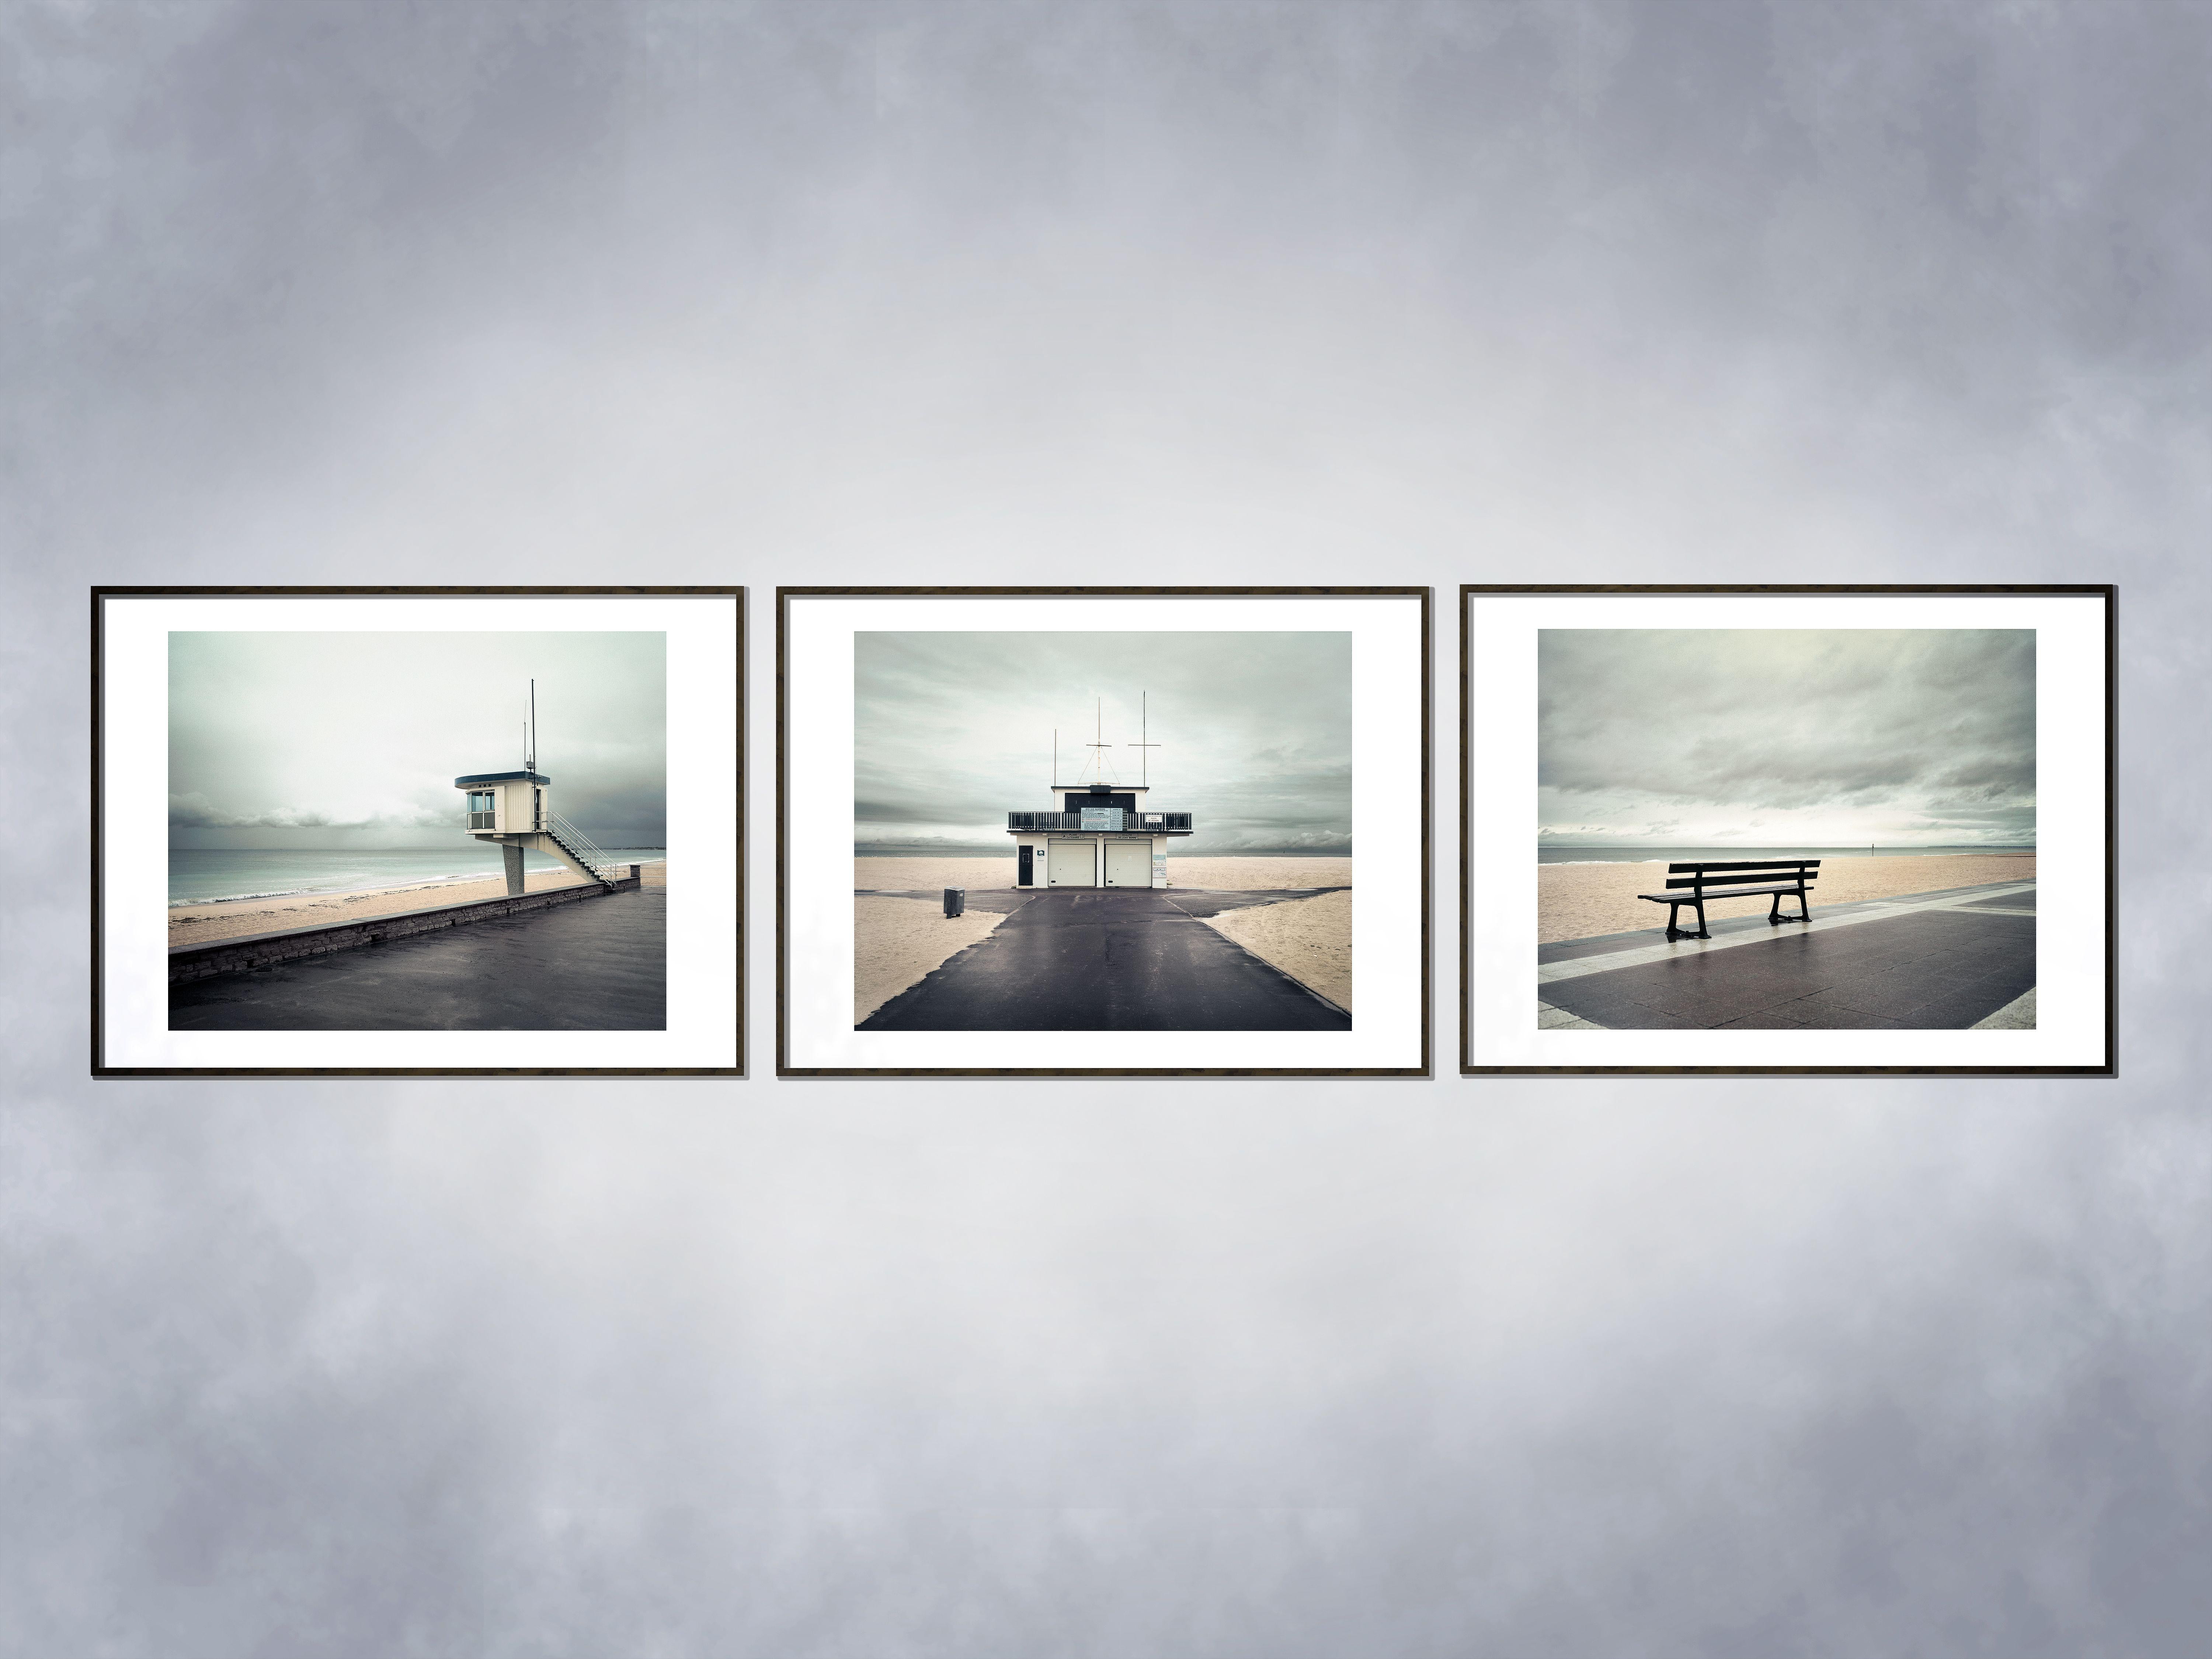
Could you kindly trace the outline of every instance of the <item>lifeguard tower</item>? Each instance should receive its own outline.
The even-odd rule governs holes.
[[[622,868],[571,823],[554,812],[550,805],[550,778],[538,771],[533,681],[524,731],[524,763],[521,769],[457,776],[453,787],[466,792],[466,827],[474,838],[501,846],[507,894],[518,896],[525,892],[524,852],[531,848],[559,859],[584,878],[615,891]]]
[[[1152,744],[1148,738],[1148,708],[1140,714],[1140,741],[1129,746],[1140,750],[1140,782],[1132,787],[1106,776],[1115,769],[1105,751],[1115,746],[1103,743],[1103,699],[1089,758],[1079,769],[1077,782],[1051,784],[1053,807],[1044,811],[1009,811],[1007,830],[1016,846],[1018,887],[1167,888],[1167,854],[1171,837],[1193,834],[1192,813],[1155,811],[1149,804],[1148,762]],[[1057,781],[1057,732],[1054,732],[1053,776]]]

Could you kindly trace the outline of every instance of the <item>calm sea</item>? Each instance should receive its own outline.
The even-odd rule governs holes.
[[[467,882],[498,876],[503,868],[499,848],[471,844],[456,848],[228,850],[169,849],[169,901],[170,906],[325,891],[409,886],[434,882]],[[617,861],[645,863],[665,858],[665,848],[611,848],[605,850]],[[525,851],[526,870],[562,868],[559,861],[533,851]]]
[[[1656,847],[1577,847],[1539,843],[1539,864],[1668,861],[1790,860],[1802,858],[1833,859],[1960,854],[2034,854],[2034,847],[1863,845],[1848,848],[1793,846],[1764,847],[1662,846]]]

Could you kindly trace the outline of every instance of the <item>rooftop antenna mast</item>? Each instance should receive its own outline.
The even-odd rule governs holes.
[[[528,739],[526,755],[526,769],[534,775],[537,769],[534,682],[533,677],[529,683]]]
[[[1086,745],[1095,750],[1091,760],[1097,769],[1093,775],[1093,782],[1103,784],[1106,781],[1104,775],[1106,763],[1103,750],[1114,746],[1106,744],[1100,740]],[[1096,738],[1103,739],[1103,696],[1095,701]]]
[[[1148,693],[1140,693],[1140,737],[1148,738]],[[1143,763],[1140,774],[1140,785],[1148,787],[1148,753],[1139,758]],[[1133,746],[1146,750],[1152,747],[1164,746],[1141,741]]]

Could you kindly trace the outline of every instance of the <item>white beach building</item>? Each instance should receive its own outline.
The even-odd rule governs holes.
[[[550,777],[528,769],[513,771],[465,775],[454,779],[454,786],[466,793],[466,828],[477,841],[499,844],[502,848],[507,892],[516,896],[524,892],[524,851],[532,848],[561,860],[584,878],[613,889],[624,872],[581,832],[552,811],[550,799]]]
[[[524,766],[520,769],[459,776],[453,785],[466,793],[466,829],[477,840],[501,845],[507,893],[519,896],[525,891],[524,851],[531,848],[556,858],[587,880],[614,891],[626,875],[634,879],[639,872],[634,865],[626,871],[572,823],[552,811],[550,795],[551,779],[538,771],[534,678],[523,729]]]
[[[1017,886],[1168,887],[1167,851],[1172,837],[1193,834],[1191,813],[1155,811],[1147,804],[1148,785],[1097,784],[1054,785],[1054,806],[1048,811],[1008,812],[1008,831],[1017,848]]]

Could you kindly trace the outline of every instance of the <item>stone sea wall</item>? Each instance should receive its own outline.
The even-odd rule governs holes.
[[[610,891],[635,890],[641,885],[641,867],[633,863],[612,887],[583,884],[365,918],[352,921],[249,935],[173,948],[169,952],[169,982],[173,984],[337,951],[369,946],[403,938],[604,896]]]

